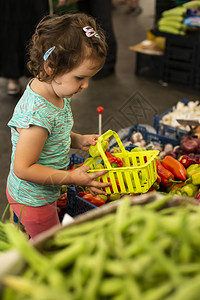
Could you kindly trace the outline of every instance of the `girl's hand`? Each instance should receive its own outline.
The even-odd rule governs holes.
[[[74,184],[82,186],[87,186],[89,191],[93,196],[96,192],[98,194],[102,194],[107,195],[105,194],[107,193],[99,188],[104,188],[112,185],[110,184],[112,183],[102,183],[95,180],[97,178],[107,173],[108,172],[107,170],[103,171],[99,171],[94,173],[87,173],[87,171],[91,168],[88,166],[81,166],[72,171],[69,172],[70,180],[69,180],[71,184]]]
[[[100,135],[96,135],[94,134],[92,135],[82,135],[80,139],[80,149],[84,151],[90,150],[89,149],[90,145],[95,145],[97,140],[98,139]]]
[[[71,148],[78,149],[85,151],[87,151],[89,149],[90,145],[95,145],[97,140],[98,139],[100,135],[95,134],[89,135],[83,135],[75,133],[71,131]]]

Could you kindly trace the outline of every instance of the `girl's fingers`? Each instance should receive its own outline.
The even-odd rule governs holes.
[[[93,178],[97,178],[104,175],[105,174],[109,172],[106,170],[102,171],[100,171],[93,173]]]
[[[83,171],[86,172],[89,170],[90,170],[90,166],[88,165],[84,165],[80,167],[80,169],[81,167]]]
[[[97,194],[107,195],[108,194],[104,191],[95,187],[92,187],[88,188],[88,189],[93,196],[95,196]]]
[[[94,183],[93,186],[99,188],[104,188],[112,185],[111,184],[110,182],[103,183],[95,181],[95,185]]]

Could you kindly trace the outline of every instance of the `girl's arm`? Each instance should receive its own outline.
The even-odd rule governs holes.
[[[19,137],[16,148],[14,163],[14,172],[16,176],[23,180],[30,181],[41,185],[45,185],[52,184],[52,185],[73,184],[85,186],[89,187],[92,192],[105,194],[106,193],[99,189],[111,184],[99,183],[94,179],[108,172],[106,171],[97,172],[92,174],[87,173],[90,167],[84,166],[79,168],[73,171],[66,171],[58,170],[48,167],[42,165],[37,163],[45,143],[48,136],[47,130],[41,127],[37,126],[31,126],[30,128],[24,129],[20,129]]]
[[[99,136],[100,135],[95,134],[89,135],[83,135],[75,133],[71,131],[71,148],[78,149],[82,149],[80,150],[87,151],[89,149],[90,145],[95,145],[97,140]]]

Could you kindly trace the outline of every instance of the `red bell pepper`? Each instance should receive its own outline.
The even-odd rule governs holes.
[[[179,179],[180,180],[185,181],[187,177],[187,173],[185,167],[176,159],[172,157],[167,155],[167,157],[166,155],[162,161],[162,165],[167,169],[174,174],[175,178]]]
[[[98,207],[103,205],[104,203],[105,205],[105,199],[104,199],[98,195],[94,196],[92,194],[88,193],[89,194],[85,194],[82,198]]]
[[[190,166],[192,164],[196,164],[197,163],[196,160],[191,159],[189,156],[185,155],[184,155],[180,157],[179,160],[182,165],[186,168]]]
[[[107,155],[108,161],[111,163],[109,164],[116,163],[117,165],[117,167],[123,167],[123,163],[121,159],[119,157],[115,157],[112,153],[108,152],[105,152],[106,157]]]
[[[164,167],[161,162],[157,159],[156,160],[157,171],[159,178],[160,176],[161,181],[162,182],[160,182],[162,186],[167,187],[171,186],[174,182],[178,183],[180,181],[176,181],[174,180],[175,178],[174,174]]]
[[[81,197],[82,197],[87,194],[91,194],[90,193],[89,191],[80,191],[82,192],[78,192],[78,196]]]

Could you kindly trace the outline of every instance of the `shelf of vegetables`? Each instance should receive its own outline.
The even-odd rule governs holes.
[[[165,193],[170,193],[174,194],[185,195],[199,199],[200,197],[200,140],[196,137],[185,135],[181,140],[179,145],[174,146],[171,144],[160,145],[151,143],[151,144],[144,145],[144,148],[140,147],[134,147],[128,146],[130,152],[135,153],[147,153],[153,146],[159,149],[159,155],[155,158],[156,164],[156,171],[158,175],[157,177],[145,193],[154,190]],[[124,197],[124,192],[120,190],[120,188],[117,176],[115,174],[115,181],[117,186],[117,190],[109,192],[107,196],[98,195],[94,197],[83,187],[68,186],[69,201],[67,204],[66,212],[73,216],[77,215],[98,207],[112,201]],[[115,171],[116,171],[116,167],[120,170],[121,165],[117,166],[116,160],[116,153],[110,153],[104,152],[114,164],[115,161]],[[92,167],[95,168],[104,167],[102,158],[100,156]],[[135,196],[142,192],[129,192],[128,194]],[[136,139],[140,138],[140,143],[143,137],[139,131],[140,137],[138,135]],[[119,148],[114,147],[114,151],[119,152]],[[131,134],[134,134],[134,138],[136,138],[135,132],[131,131]],[[190,172],[191,168],[193,171],[194,175]],[[135,129],[141,127],[136,125]],[[148,133],[152,135],[154,133]],[[125,143],[127,142],[125,138]]]

